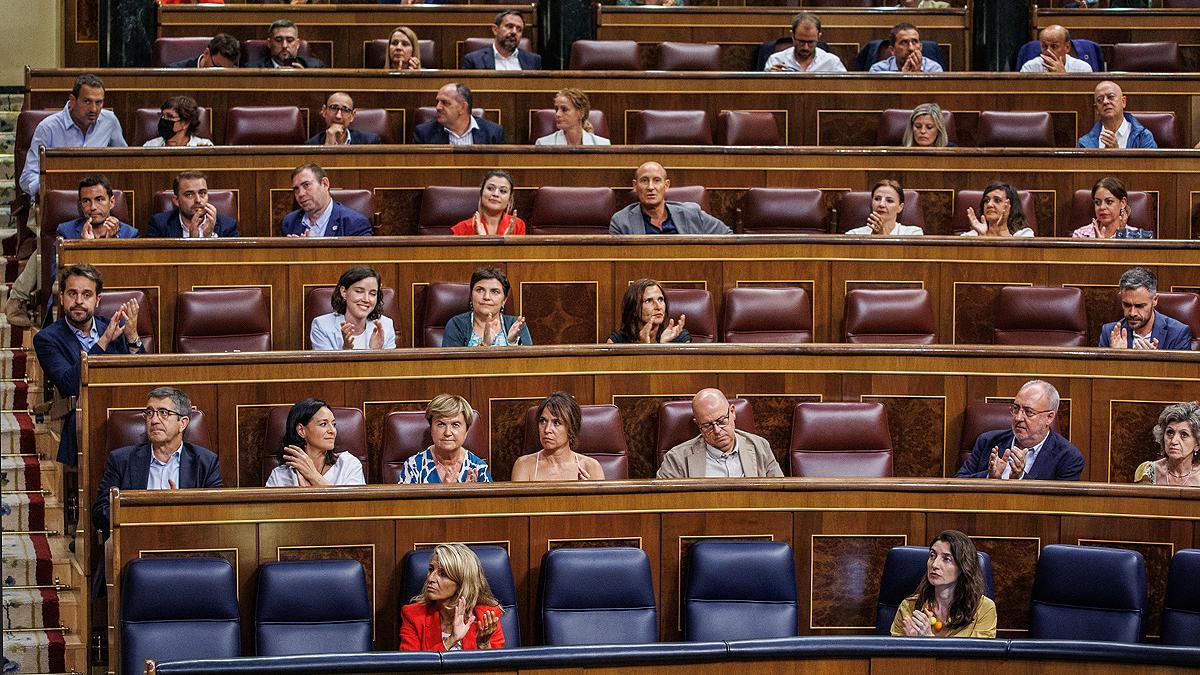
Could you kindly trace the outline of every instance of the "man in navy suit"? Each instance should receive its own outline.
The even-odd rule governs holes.
[[[466,69],[515,71],[522,70],[541,70],[542,60],[540,55],[528,53],[519,49],[525,22],[519,10],[506,10],[497,14],[491,29],[494,37],[493,45],[465,54],[460,67]]]
[[[987,478],[1005,480],[1079,480],[1084,466],[1084,458],[1078,449],[1051,428],[1059,407],[1060,398],[1056,389],[1048,383],[1040,380],[1032,380],[1022,386],[1011,406],[1012,416],[1011,428],[982,433],[976,441],[971,453],[955,476],[959,478]]]
[[[137,332],[138,302],[131,300],[118,308],[110,320],[94,314],[104,285],[100,273],[92,265],[82,263],[66,268],[59,277],[60,300],[63,316],[34,336],[34,347],[42,370],[63,397],[79,396],[81,351],[91,355],[140,353],[143,347]],[[63,421],[57,460],[64,464],[73,465],[77,464],[76,432],[74,404]]]
[[[185,59],[168,64],[168,68],[238,68],[240,57],[240,43],[234,36],[225,33],[221,33],[212,38],[205,49],[198,57]]]
[[[217,237],[240,237],[236,220],[217,212],[216,208],[208,199],[208,188],[205,174],[198,171],[183,171],[173,179],[173,209],[153,215],[147,229],[147,237],[198,239]]]
[[[250,68],[323,68],[325,64],[318,59],[298,54],[301,42],[298,25],[287,19],[279,19],[272,23],[268,32],[268,42],[269,54],[245,65]]]
[[[296,168],[292,173],[293,194],[300,208],[286,215],[281,226],[283,234],[290,237],[368,236],[372,235],[372,226],[369,220],[361,214],[334,201],[330,194],[330,182],[324,169],[315,163],[309,163]]]
[[[439,89],[436,100],[436,119],[415,126],[412,143],[417,144],[441,144],[460,145],[501,144],[505,143],[505,132],[500,126],[481,117],[472,116],[473,98],[471,90],[465,85],[458,83],[449,83]]]
[[[1122,306],[1124,316],[1122,320],[1103,324],[1098,345],[1103,348],[1150,350],[1156,349],[1173,350],[1190,350],[1193,336],[1189,326],[1157,311],[1157,276],[1150,270],[1139,266],[1125,271],[1120,278],[1118,296]]]
[[[349,128],[355,117],[356,111],[352,97],[344,92],[335,92],[328,97],[320,112],[326,124],[325,132],[318,133],[305,142],[311,145],[355,145],[378,144],[382,141],[377,134],[355,130]]]

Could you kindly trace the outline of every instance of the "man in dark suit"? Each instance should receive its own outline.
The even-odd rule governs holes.
[[[268,40],[269,54],[257,60],[247,63],[246,67],[255,68],[319,68],[326,66],[319,59],[299,55],[300,42],[299,29],[295,23],[287,19],[278,19],[269,27]]]
[[[208,188],[205,174],[198,171],[183,171],[173,179],[173,209],[153,215],[147,229],[146,237],[200,239],[216,237],[240,237],[237,222],[229,217],[218,213],[215,206],[208,200]]]
[[[449,83],[439,89],[436,100],[436,119],[415,126],[412,140],[413,144],[444,144],[457,145],[502,144],[506,142],[504,131],[500,126],[481,117],[472,116],[473,98],[470,88],[460,83]]]
[[[1150,350],[1190,350],[1193,336],[1189,326],[1156,310],[1158,300],[1156,275],[1148,268],[1136,267],[1125,271],[1120,278],[1118,296],[1121,303],[1124,316],[1122,320],[1104,324],[1100,330],[1099,346],[1103,348]]]
[[[540,56],[519,49],[524,27],[524,20],[519,10],[505,10],[496,15],[494,24],[491,28],[494,38],[493,45],[469,53],[463,56],[461,69],[498,70],[541,70],[542,60]]]
[[[240,44],[236,38],[223,32],[212,38],[203,52],[197,57],[185,59],[168,64],[168,68],[237,68],[240,60]]]
[[[296,202],[301,208],[290,213],[283,219],[282,232],[287,237],[300,237],[368,236],[372,235],[372,224],[367,218],[358,212],[342,205],[333,200],[330,193],[330,182],[324,169],[313,162],[296,168],[292,173],[293,191]]]
[[[62,317],[34,335],[34,347],[42,370],[63,397],[79,396],[81,351],[91,355],[140,353],[143,347],[137,332],[138,304],[133,299],[118,308],[111,319],[94,315],[103,286],[100,273],[91,265],[81,262],[62,271],[59,282]],[[75,465],[77,460],[75,412],[73,403],[63,421],[57,460],[64,464]]]
[[[1084,466],[1084,458],[1078,449],[1051,428],[1059,407],[1060,398],[1056,389],[1048,383],[1040,380],[1032,380],[1023,385],[1011,406],[1012,416],[1012,428],[986,432],[980,435],[969,456],[955,476],[959,478],[974,478],[1044,480],[1079,480]]]
[[[363,132],[349,128],[357,114],[352,97],[344,92],[335,92],[328,97],[320,112],[326,124],[326,129],[307,140],[305,144],[316,145],[356,145],[377,144],[381,142],[379,135],[369,132]]]

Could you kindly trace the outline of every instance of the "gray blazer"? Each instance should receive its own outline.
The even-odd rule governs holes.
[[[660,479],[673,478],[704,478],[706,471],[706,445],[701,435],[673,447],[665,456],[656,476]],[[735,429],[743,471],[747,477],[783,477],[783,473],[774,456],[767,440],[759,436]]]
[[[732,230],[720,220],[703,211],[697,204],[690,202],[667,201],[666,205],[670,210],[673,221],[680,234],[732,234]],[[609,234],[645,234],[645,229],[640,204],[635,202],[613,214],[609,227]]]

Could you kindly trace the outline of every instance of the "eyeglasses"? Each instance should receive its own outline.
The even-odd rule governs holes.
[[[168,116],[164,114],[160,114],[160,119],[167,120],[173,122],[177,122],[181,121],[181,118],[176,116],[174,117]]]
[[[173,416],[181,418],[184,417],[188,417],[188,415],[179,413],[173,410],[164,408],[148,408],[140,411],[141,415],[148,420],[154,418],[161,420],[165,420]]]
[[[722,417],[712,421],[703,423],[697,423],[702,432],[714,432],[719,427],[724,427],[730,421],[730,414],[727,414]]]
[[[337,113],[348,114],[352,113],[354,109],[339,105],[335,104],[333,105],[327,105],[326,109],[333,113]]]
[[[1035,410],[1026,406],[1024,407],[1014,403],[1009,406],[1010,412],[1014,417],[1023,417],[1030,419],[1042,414],[1053,412],[1052,410],[1043,410],[1041,411]]]

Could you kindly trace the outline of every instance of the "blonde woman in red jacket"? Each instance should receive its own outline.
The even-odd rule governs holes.
[[[423,592],[402,608],[402,623],[400,631],[400,651],[447,651],[504,648],[504,637],[499,618],[503,611],[491,591],[478,558],[467,546],[460,544],[437,545],[431,560]]]

